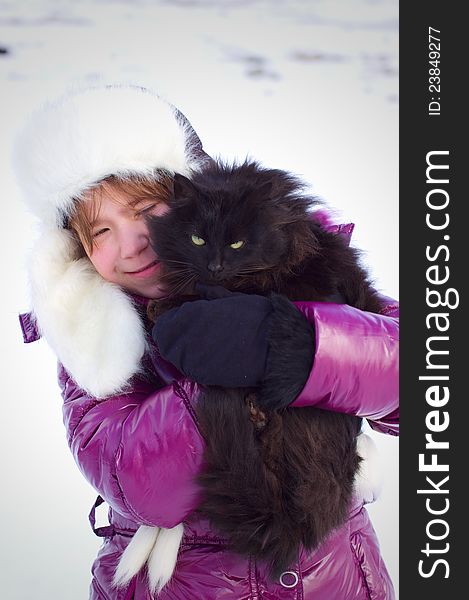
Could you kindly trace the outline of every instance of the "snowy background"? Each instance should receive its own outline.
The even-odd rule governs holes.
[[[267,166],[290,169],[311,183],[313,192],[325,199],[341,221],[357,223],[352,244],[365,250],[364,258],[380,290],[398,299],[398,0],[80,0],[4,0],[0,2],[0,148],[2,211],[0,240],[4,283],[1,329],[2,381],[3,386],[1,432],[2,513],[1,582],[2,598],[10,600],[83,600],[88,597],[90,566],[101,541],[88,528],[87,515],[96,495],[80,474],[67,447],[62,422],[60,398],[55,380],[55,358],[44,342],[23,346],[16,313],[29,309],[24,264],[34,236],[34,220],[23,208],[10,166],[11,140],[31,109],[48,97],[59,95],[67,89],[94,83],[135,83],[153,88],[183,111],[198,132],[208,153],[229,158],[253,156]],[[398,441],[393,437],[373,434],[381,452],[386,479],[381,499],[369,508],[393,582],[398,587]],[[105,521],[105,510],[98,517]]]

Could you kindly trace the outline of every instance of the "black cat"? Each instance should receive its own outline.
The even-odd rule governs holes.
[[[213,162],[188,179],[176,173],[174,180],[174,194],[168,214],[148,219],[152,243],[163,265],[163,272],[172,290],[170,301],[155,302],[153,309],[157,315],[193,296],[193,284],[197,282],[221,285],[228,290],[270,296],[277,319],[271,335],[271,345],[285,350],[297,322],[285,308],[286,299],[341,302],[367,311],[378,312],[380,307],[377,295],[359,264],[357,251],[349,248],[341,236],[325,231],[310,209],[317,207],[318,201],[303,194],[304,186],[297,178],[284,171],[262,168],[255,161],[232,166]],[[198,510],[228,539],[232,551],[267,561],[272,575],[278,575],[297,559],[300,545],[311,551],[346,520],[360,458],[356,450],[356,439],[361,427],[361,418],[309,407],[275,410],[287,392],[282,377],[284,370],[295,368],[287,356],[279,352],[284,364],[271,365],[270,386],[261,389],[228,389],[206,386],[197,406],[197,413],[206,444],[205,457],[206,469],[198,480],[204,491],[204,501]],[[303,341],[305,345],[314,343],[313,333]],[[303,319],[299,312],[295,319]]]

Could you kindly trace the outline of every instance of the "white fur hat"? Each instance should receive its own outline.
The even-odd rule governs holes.
[[[18,135],[13,153],[13,166],[27,206],[39,219],[42,225],[42,234],[32,250],[29,270],[32,310],[41,334],[47,341],[71,376],[85,391],[100,399],[125,389],[129,380],[140,368],[140,363],[146,347],[144,327],[131,298],[120,288],[102,279],[88,259],[79,257],[76,239],[64,227],[75,201],[87,190],[109,175],[127,176],[136,174],[149,175],[160,169],[188,175],[209,160],[197,135],[188,121],[176,108],[149,90],[135,86],[107,86],[87,89],[69,94],[36,110]]]
[[[75,199],[106,176],[138,174],[149,175],[157,169],[186,174],[195,169],[207,158],[197,135],[185,117],[176,108],[148,90],[134,86],[104,86],[73,93],[46,104],[34,112],[17,139],[14,150],[13,163],[19,184],[29,207],[45,224],[63,226],[63,217],[69,215]]]

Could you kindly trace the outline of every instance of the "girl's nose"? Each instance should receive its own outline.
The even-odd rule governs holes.
[[[137,256],[149,246],[149,237],[147,227],[141,223],[136,223],[129,227],[121,233],[120,246],[121,254],[121,258],[125,259]]]

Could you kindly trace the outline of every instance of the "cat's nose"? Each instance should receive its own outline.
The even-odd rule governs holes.
[[[208,264],[208,270],[214,274],[219,274],[222,270],[223,272],[223,265],[218,261],[214,261]]]

